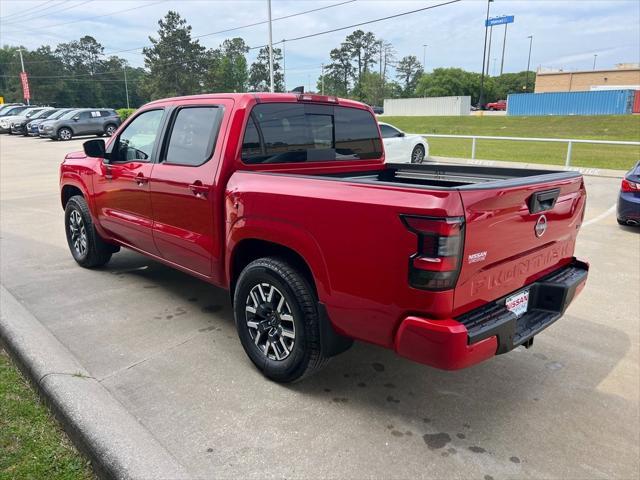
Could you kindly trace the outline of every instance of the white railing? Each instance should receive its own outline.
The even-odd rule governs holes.
[[[476,159],[476,147],[478,139],[485,140],[525,141],[534,142],[567,143],[567,150],[565,162],[565,166],[569,167],[571,164],[571,160],[573,144],[600,144],[613,145],[640,146],[640,142],[632,141],[619,141],[599,140],[577,139],[536,138],[534,137],[512,137],[490,136],[464,135],[432,134],[418,134],[427,138],[440,138],[463,139],[472,139],[472,152],[471,159]]]

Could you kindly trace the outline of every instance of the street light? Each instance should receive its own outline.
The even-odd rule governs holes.
[[[593,67],[594,72],[596,68],[596,60],[598,55],[596,54],[594,54]]]
[[[269,65],[270,87],[270,92],[273,93],[274,91],[274,83],[273,60],[272,32],[272,25],[271,4],[271,0],[267,0],[268,6],[268,20],[269,26],[268,30],[269,38],[268,46],[269,60]]]
[[[527,37],[530,41],[530,42],[527,67],[526,74],[526,86],[525,91],[528,91],[529,87],[529,83],[528,82],[529,78],[530,64],[531,57],[532,45],[533,35],[531,35]]]
[[[487,28],[489,18],[490,10],[490,3],[494,0],[487,0],[487,9],[485,25],[485,32],[483,53],[483,57],[481,75],[481,79],[479,99],[479,106],[481,109],[484,102],[484,81],[485,69],[487,42]]]

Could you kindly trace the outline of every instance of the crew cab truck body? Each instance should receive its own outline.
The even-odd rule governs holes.
[[[442,369],[462,369],[521,345],[530,346],[535,335],[559,318],[586,282],[588,266],[573,257],[574,246],[584,213],[586,194],[580,173],[462,166],[385,164],[379,129],[370,108],[357,102],[313,95],[275,94],[218,94],[165,99],[144,105],[106,142],[97,139],[85,143],[85,152],[68,154],[61,166],[61,197],[70,252],[81,266],[94,267],[104,264],[122,245],[231,291],[238,335],[250,359],[267,377],[279,381],[299,380],[358,339],[394,350],[404,357]]]

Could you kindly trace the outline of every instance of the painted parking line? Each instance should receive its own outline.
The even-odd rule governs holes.
[[[616,208],[616,203],[609,208],[609,209],[597,216],[583,223],[582,227],[586,227],[594,223],[596,223],[605,218],[614,212]]]

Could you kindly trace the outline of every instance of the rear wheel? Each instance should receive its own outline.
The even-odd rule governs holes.
[[[65,127],[62,128],[58,130],[57,139],[65,141],[70,140],[73,136],[73,132],[69,128]]]
[[[105,134],[110,137],[111,136],[114,134],[117,128],[116,125],[112,124],[110,124],[106,126],[105,130]]]
[[[416,145],[413,150],[411,156],[411,163],[416,164],[420,164],[424,162],[425,156],[425,150],[423,146],[421,145]]]
[[[234,316],[239,337],[247,355],[259,370],[267,377],[275,381],[285,383],[300,380],[323,366],[328,361],[322,353],[320,339],[319,318],[316,298],[308,282],[297,270],[281,259],[268,257],[253,261],[243,270],[237,282],[234,297]]]
[[[80,265],[86,268],[92,268],[104,265],[109,261],[112,255],[118,248],[104,241],[96,231],[85,199],[81,195],[77,195],[70,198],[65,208],[65,227],[67,240],[70,251],[75,261]]]

